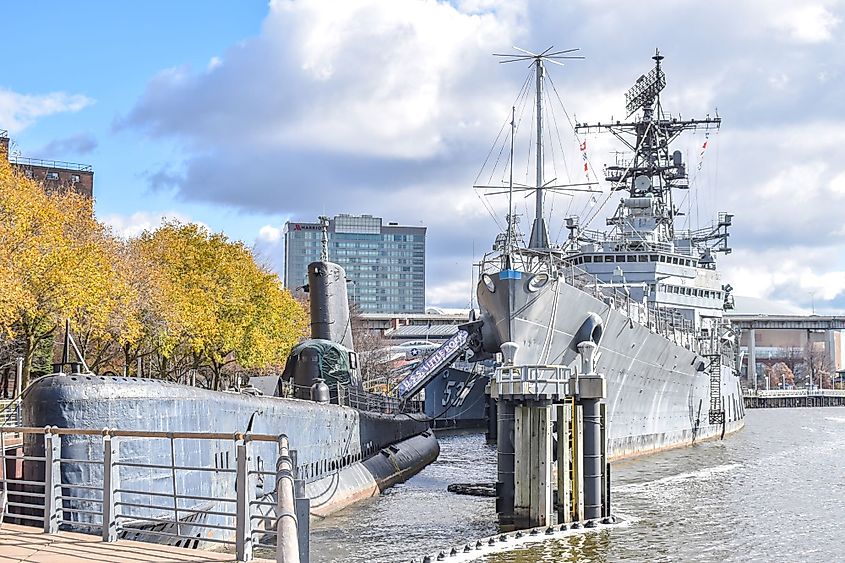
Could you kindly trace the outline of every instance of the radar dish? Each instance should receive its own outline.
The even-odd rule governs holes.
[[[644,175],[639,175],[634,180],[634,188],[639,191],[646,191],[651,187],[652,183],[650,178]]]

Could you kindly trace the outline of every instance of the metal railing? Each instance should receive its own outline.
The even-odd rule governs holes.
[[[815,389],[811,390],[805,389],[786,389],[760,390],[748,389],[744,391],[744,396],[748,397],[771,398],[816,397],[845,397],[845,390],[839,389]]]
[[[420,411],[420,404],[417,402],[410,402],[403,405],[399,398],[393,396],[368,392],[358,387],[338,383],[336,389],[332,389],[332,400],[336,399],[337,404],[351,407],[361,410],[386,414],[396,414],[402,412],[406,412],[415,413]]]
[[[92,172],[93,168],[91,165],[62,161],[16,156],[9,156],[9,162],[13,164],[25,166],[34,166],[46,168],[69,170],[85,172]]]
[[[517,365],[513,366],[502,366],[496,369],[494,380],[496,397],[528,396],[548,398],[561,398],[567,396],[567,384],[572,375],[572,369],[567,366],[555,365]]]
[[[11,427],[20,426],[21,422],[21,408],[22,386],[23,358],[17,358],[16,362],[15,383],[15,395],[12,399],[5,401],[0,401],[0,427]]]
[[[308,518],[307,500],[304,496],[304,484],[297,479],[296,452],[289,449],[287,437],[260,434],[180,432],[15,427],[0,429],[0,522],[6,519],[43,526],[45,533],[56,533],[61,529],[99,533],[105,542],[116,541],[119,537],[192,547],[208,542],[233,546],[239,561],[251,561],[255,547],[274,549],[278,561],[298,563],[307,538],[300,536],[299,520]],[[198,450],[190,441],[210,441],[230,446],[212,464],[188,464],[176,454]],[[150,440],[169,440],[170,458],[169,463],[154,463],[137,455]],[[264,470],[253,450],[267,442],[276,443],[276,471]],[[198,480],[200,475],[212,476],[216,485],[210,492],[184,489],[188,478]],[[7,452],[8,434],[24,434],[24,443]],[[275,487],[259,489],[265,478],[275,478]],[[168,490],[154,490],[153,482],[169,482]],[[81,451],[88,452],[85,457],[65,457]],[[236,454],[234,468],[229,463],[231,450]]]

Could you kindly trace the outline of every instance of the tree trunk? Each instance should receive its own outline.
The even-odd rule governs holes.
[[[21,389],[25,389],[29,383],[33,357],[35,352],[35,348],[36,340],[32,334],[27,333],[24,338],[23,359],[23,364],[21,382]]]

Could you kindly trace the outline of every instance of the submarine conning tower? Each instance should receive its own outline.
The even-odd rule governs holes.
[[[337,264],[329,261],[328,250],[328,235],[329,219],[325,216],[319,216],[322,229],[320,260],[310,263],[308,267],[308,289],[310,299],[311,335],[313,339],[322,339],[337,343],[352,351],[354,347],[348,298],[346,286],[347,281],[345,269]]]
[[[350,314],[347,295],[345,270],[339,265],[328,261],[316,261],[308,265],[308,275],[310,302],[311,332],[312,338],[327,340],[340,344],[350,350],[354,350]]]

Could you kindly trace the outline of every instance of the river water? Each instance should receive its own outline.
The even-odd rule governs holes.
[[[845,561],[845,408],[748,409],[745,428],[725,439],[612,464],[613,512],[625,519],[624,525],[555,539],[479,559],[490,563],[556,561]],[[440,459],[404,484],[312,525],[312,562],[317,563],[340,562],[401,562],[480,538],[496,533],[494,499],[454,495],[445,490],[452,482],[491,482],[495,480],[495,448],[485,445],[483,434],[442,435]]]

